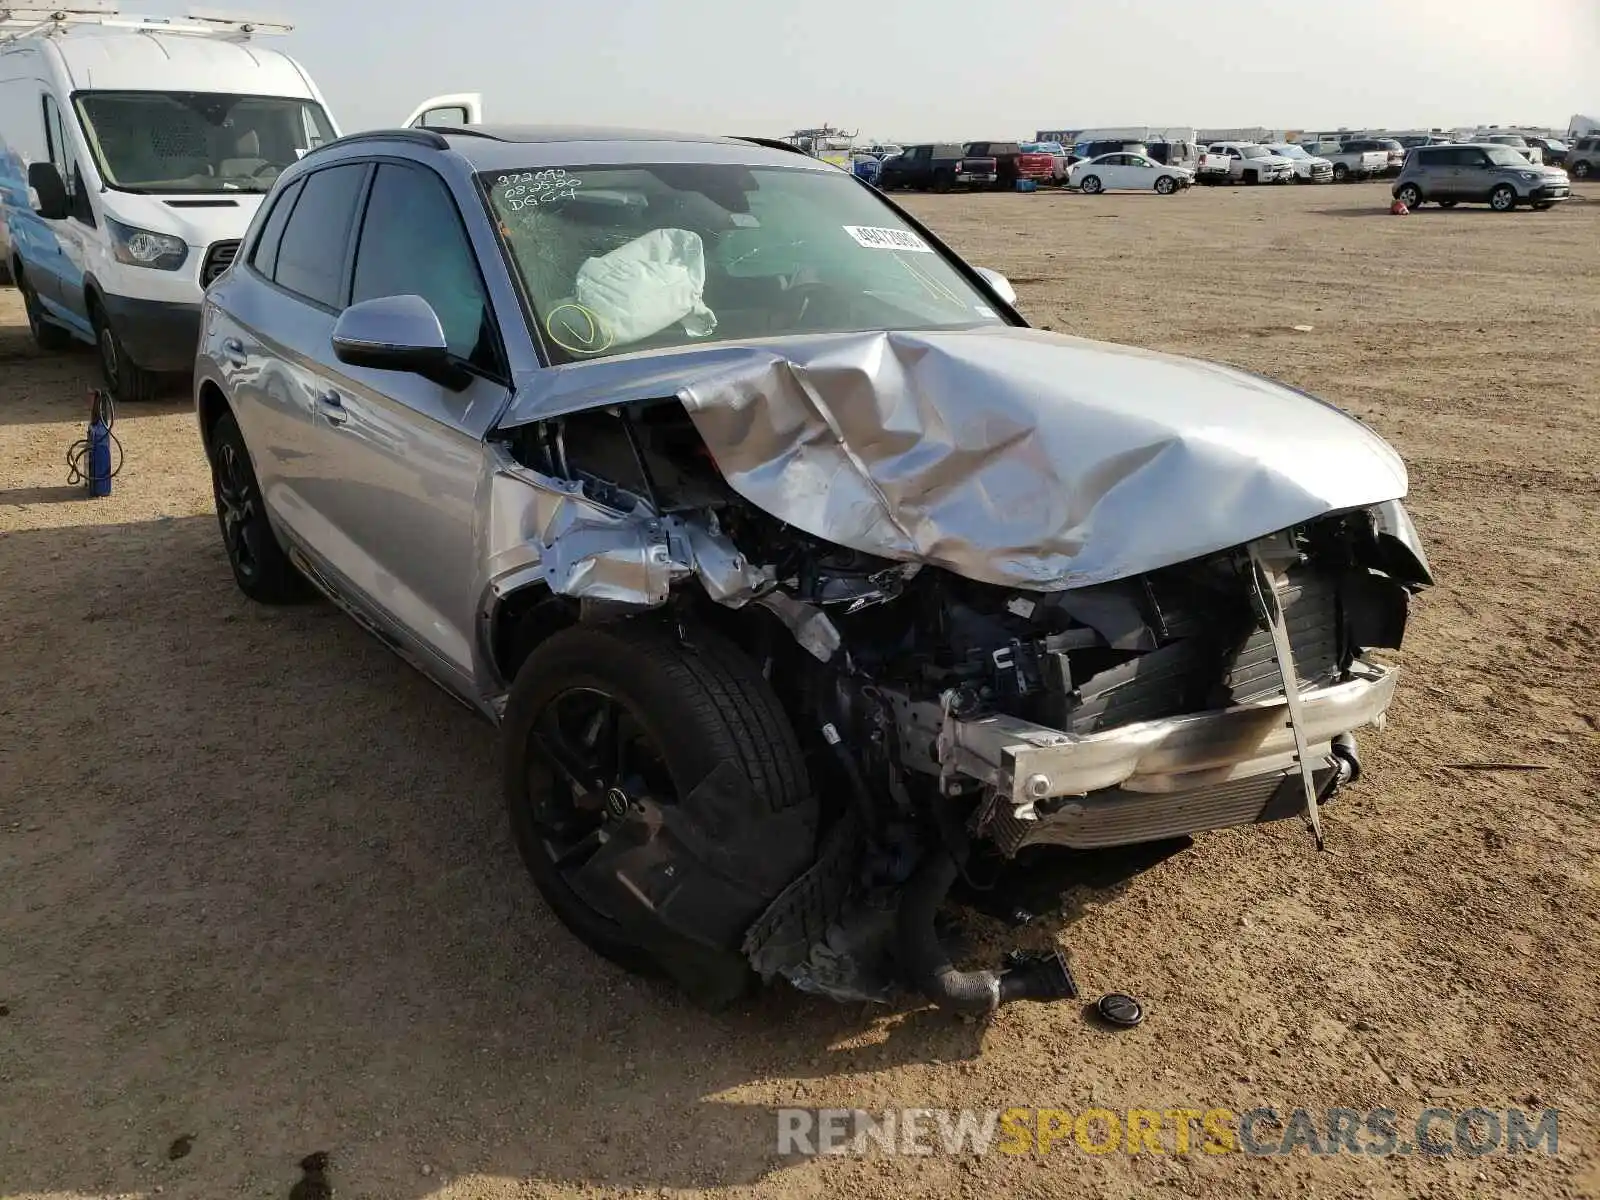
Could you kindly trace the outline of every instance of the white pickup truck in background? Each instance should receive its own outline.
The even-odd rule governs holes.
[[[1366,151],[1347,149],[1344,143],[1334,142],[1322,142],[1305,147],[1311,155],[1331,161],[1333,168],[1333,180],[1340,183],[1355,180],[1365,180],[1384,174],[1389,168],[1389,154],[1382,150],[1372,150]]]
[[[1289,159],[1274,154],[1265,147],[1255,143],[1237,142],[1220,142],[1210,146],[1210,153],[1225,156],[1228,160],[1228,174],[1231,181],[1250,184],[1283,183],[1293,181],[1295,174],[1294,165]]]
[[[1227,155],[1213,152],[1206,148],[1200,147],[1195,166],[1197,184],[1212,186],[1233,182],[1230,173],[1230,159]]]

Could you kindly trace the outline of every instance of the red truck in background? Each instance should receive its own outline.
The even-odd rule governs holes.
[[[967,155],[993,157],[997,164],[996,188],[1013,190],[1018,179],[1031,179],[1040,184],[1049,184],[1055,178],[1055,160],[1051,154],[1043,152],[1024,152],[1017,141],[977,141],[964,144],[964,150]]]

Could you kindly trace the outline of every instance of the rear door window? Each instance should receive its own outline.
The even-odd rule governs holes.
[[[277,284],[333,311],[344,308],[344,280],[352,227],[359,198],[369,170],[366,163],[330,167],[306,176],[301,192],[281,236],[273,278]]]
[[[262,274],[271,280],[275,274],[279,252],[284,230],[304,182],[298,180],[282,192],[274,203],[252,253],[251,264]]]

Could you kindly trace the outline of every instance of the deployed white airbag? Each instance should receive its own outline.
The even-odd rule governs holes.
[[[716,329],[716,317],[702,302],[706,273],[703,243],[699,235],[689,230],[668,228],[652,231],[604,255],[588,259],[577,272],[574,299],[594,317],[609,345],[627,345],[657,333],[679,321],[690,337],[706,337]]]

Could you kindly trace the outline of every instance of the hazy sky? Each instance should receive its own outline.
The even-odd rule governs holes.
[[[484,92],[490,120],[613,124],[769,135],[826,122],[882,137],[1018,137],[1043,127],[1079,128],[1111,124],[1419,127],[1525,123],[1564,125],[1574,111],[1600,116],[1600,0],[718,0],[260,0],[246,9],[281,15],[298,27],[283,43],[312,73],[346,131],[400,122],[426,95],[450,91]],[[166,0],[166,12],[186,11],[178,0]]]

